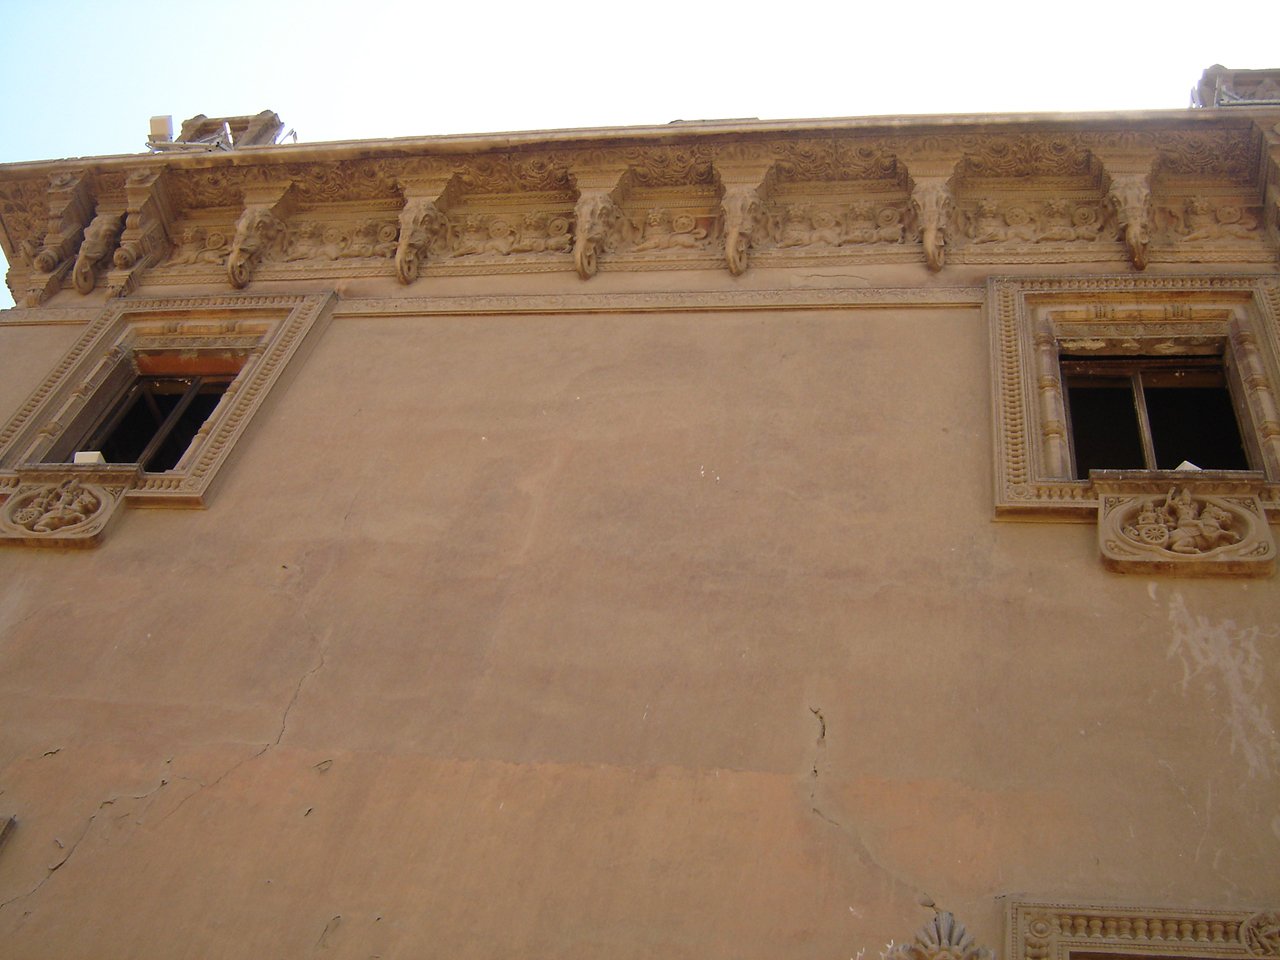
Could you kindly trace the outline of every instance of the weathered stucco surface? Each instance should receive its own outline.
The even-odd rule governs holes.
[[[1078,278],[1251,278],[1275,295],[1277,224],[1260,218],[1280,171],[1280,130],[1266,111],[1207,117],[1194,112],[1140,117],[955,119],[774,124],[564,134],[544,165],[535,136],[292,148],[95,162],[81,171],[20,165],[0,170],[13,285],[28,306],[0,313],[0,429],[82,334],[117,305],[165,301],[168,321],[204,323],[233,297],[326,296],[325,313],[234,445],[203,509],[122,509],[103,544],[82,550],[0,545],[0,819],[17,818],[0,852],[0,956],[16,960],[134,958],[791,958],[881,960],[939,908],[960,916],[981,946],[1003,944],[1007,898],[1254,911],[1280,907],[1280,612],[1275,579],[1119,575],[1103,568],[1093,522],[997,522],[992,352],[984,304],[989,276]],[[882,234],[823,239],[817,213],[801,237],[747,229],[767,200],[777,225],[832,196]],[[576,248],[651,202],[698,213],[678,242],[635,226],[629,253]],[[470,252],[458,245],[506,204],[542,227],[544,250]],[[21,463],[0,460],[0,498],[14,493]],[[343,257],[360,238],[381,238],[381,253]],[[25,424],[30,450],[59,428]],[[1249,389],[1265,393],[1268,353]],[[1019,215],[1047,210],[1036,234]],[[1192,294],[1168,302],[1170,325]],[[84,296],[65,276],[76,260]]]
[[[0,551],[0,803],[20,824],[0,858],[0,930],[7,957],[244,956],[872,957],[915,929],[924,893],[966,917],[982,943],[1000,941],[1000,894],[1239,905],[1275,901],[1280,837],[1274,662],[1280,625],[1272,582],[1153,580],[1105,573],[1086,525],[992,523],[986,333],[979,308],[882,309],[563,316],[336,318],[252,432],[208,511],[129,510],[98,551]],[[2,328],[9,406],[68,342],[69,329]]]

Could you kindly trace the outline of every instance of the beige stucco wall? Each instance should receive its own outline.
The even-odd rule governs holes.
[[[987,331],[979,305],[412,317],[337,314],[256,420],[206,511],[128,509],[98,550],[0,549],[0,812],[20,821],[0,856],[0,955],[11,957],[875,958],[926,919],[922,894],[962,917],[982,944],[1000,945],[1003,894],[1230,907],[1280,902],[1280,744],[1275,731],[1280,610],[1274,581],[1151,579],[1104,572],[1090,524],[993,522]],[[8,417],[79,331],[0,324],[0,415]],[[672,271],[666,290],[858,286],[858,279],[774,273],[743,278]],[[502,280],[505,292],[583,292],[576,278],[557,275]],[[913,266],[866,271],[869,285],[942,284]],[[653,275],[604,273],[590,291],[654,290]],[[410,287],[416,296],[493,292],[474,277]],[[343,297],[397,293],[392,282],[344,286]],[[945,284],[980,284],[980,274],[951,273]]]

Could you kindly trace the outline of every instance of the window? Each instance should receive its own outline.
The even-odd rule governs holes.
[[[1276,551],[1268,520],[1280,515],[1280,282],[1275,277],[1124,277],[994,278],[987,287],[993,397],[995,511],[998,518],[1094,522],[1103,565],[1120,572],[1167,572],[1194,575],[1267,576],[1275,566]]]
[[[11,420],[0,426],[0,542],[78,546],[97,544],[121,503],[202,508],[220,470],[289,362],[330,313],[335,298],[331,294],[303,296],[223,296],[167,300],[111,301]]]
[[[1248,470],[1250,466],[1238,424],[1221,357],[1063,357],[1061,363],[1073,464],[1072,476],[1088,480],[1090,469],[1175,470],[1186,464],[1211,470]]]

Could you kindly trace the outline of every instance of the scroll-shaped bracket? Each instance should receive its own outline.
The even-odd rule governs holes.
[[[110,262],[125,223],[126,211],[124,197],[99,199],[93,220],[85,230],[72,270],[72,279],[77,291],[82,294],[89,294],[96,284],[100,267]]]
[[[172,246],[172,226],[174,218],[168,194],[166,176],[161,170],[146,169],[133,172],[126,180],[126,213],[120,243],[113,256],[114,269],[108,273],[107,284],[112,296],[126,295],[133,290],[142,271],[166,258]]]
[[[726,160],[717,160],[714,166],[723,188],[721,203],[724,231],[726,263],[732,276],[742,276],[749,264],[749,250],[762,237],[766,221],[766,205],[774,182],[774,167],[773,163],[751,162],[736,163]]]
[[[1118,572],[1161,573],[1190,576],[1236,575],[1241,576],[1268,576],[1274,571],[1276,548],[1260,499],[1261,473],[1255,481],[1218,471],[1195,473],[1161,472],[1093,471],[1090,478],[1099,495],[1098,542],[1105,567]]]
[[[18,486],[0,506],[0,544],[18,544],[59,547],[93,547],[100,542],[122,506],[124,495],[139,479],[139,470],[136,464],[124,465],[61,465],[55,468],[32,467],[18,469]]]
[[[886,960],[994,960],[994,954],[989,948],[978,946],[963,924],[950,913],[939,911],[916,935],[912,942],[899,944],[888,952]]]
[[[245,192],[245,208],[237,223],[236,231],[227,262],[228,279],[233,287],[240,289],[248,284],[253,270],[267,252],[282,245],[286,234],[285,222],[292,209],[292,182],[264,185]]]
[[[52,175],[48,191],[48,221],[45,235],[39,248],[32,256],[33,273],[30,279],[24,301],[26,306],[38,306],[56,290],[72,266],[86,227],[93,214],[93,202],[90,190],[90,177],[86,171],[66,171]]]
[[[1151,179],[1157,159],[1155,151],[1110,152],[1094,150],[1108,182],[1106,198],[1120,228],[1130,261],[1136,270],[1144,270],[1148,262],[1153,210],[1151,191]]]
[[[598,272],[600,254],[607,251],[615,239],[617,230],[624,219],[621,204],[629,185],[630,173],[628,168],[613,167],[600,170],[573,169],[570,173],[579,194],[576,202],[573,255],[575,268],[580,278],[589,279]]]
[[[954,207],[950,183],[957,162],[956,158],[919,157],[907,159],[906,164],[910,187],[910,205],[928,268],[936,273],[944,266],[948,231],[953,217]]]
[[[417,278],[431,248],[447,235],[449,223],[446,211],[456,190],[453,174],[444,174],[431,177],[404,179],[399,184],[406,201],[399,215],[399,231],[395,261],[397,276],[401,283],[410,284]]]

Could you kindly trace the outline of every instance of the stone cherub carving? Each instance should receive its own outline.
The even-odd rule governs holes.
[[[179,244],[170,261],[174,265],[190,265],[200,263],[222,264],[228,254],[226,235],[220,231],[210,231],[202,226],[188,226],[183,230]]]
[[[1208,241],[1223,238],[1247,239],[1256,236],[1257,220],[1234,204],[1221,204],[1215,208],[1209,201],[1203,198],[1194,197],[1186,200],[1180,226],[1176,228],[1184,242]],[[1176,217],[1178,211],[1172,211]]]
[[[633,251],[640,252],[681,248],[688,249],[699,247],[707,236],[707,231],[697,226],[695,218],[687,214],[673,214],[667,210],[659,208],[653,208],[648,211],[644,222],[641,239],[633,246]]]

